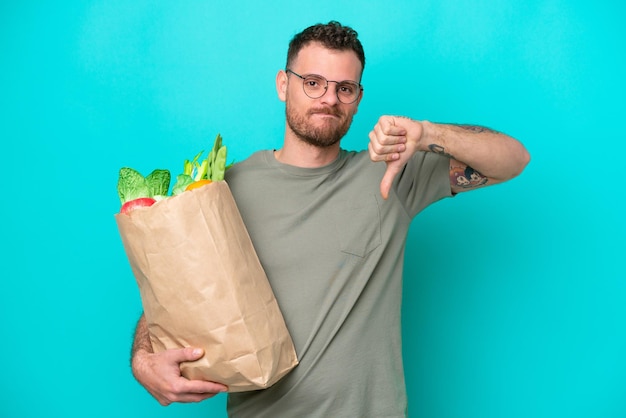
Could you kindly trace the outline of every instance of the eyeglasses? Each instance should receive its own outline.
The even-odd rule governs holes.
[[[286,69],[286,73],[291,73],[303,80],[303,89],[308,98],[315,99],[322,97],[326,92],[328,88],[328,83],[333,82],[337,84],[336,93],[338,99],[341,103],[348,104],[354,103],[358,98],[363,88],[360,83],[353,81],[338,81],[328,80],[322,76],[313,74],[303,76],[296,73],[290,69]]]

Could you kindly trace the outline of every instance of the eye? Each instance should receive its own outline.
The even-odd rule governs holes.
[[[350,99],[356,98],[358,96],[360,89],[360,85],[354,82],[346,81],[338,84],[338,94]]]
[[[351,83],[340,83],[338,87],[338,91],[343,94],[350,96],[354,95],[357,91],[358,87],[355,85]]]
[[[305,84],[307,88],[317,89],[320,88],[324,88],[325,84],[326,84],[324,79],[320,77],[316,76],[307,76],[304,81],[304,85]]]

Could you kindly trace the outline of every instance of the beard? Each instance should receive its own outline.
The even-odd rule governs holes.
[[[319,148],[326,148],[334,145],[340,141],[347,132],[352,122],[353,113],[348,114],[335,107],[321,107],[308,109],[305,114],[298,112],[287,100],[286,105],[286,120],[289,127],[299,139],[306,143]],[[308,119],[315,114],[321,114],[334,115],[338,119],[332,118],[323,121],[323,124],[315,126]]]

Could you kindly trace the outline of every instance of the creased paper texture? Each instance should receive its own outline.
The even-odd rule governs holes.
[[[227,183],[221,181],[160,201],[149,208],[115,216],[126,253],[139,288],[153,347],[156,353],[170,348],[203,347],[206,355],[198,361],[181,364],[182,375],[190,379],[200,379],[218,382],[228,386],[230,393],[268,388],[298,364],[294,347],[280,310],[264,271],[259,261]]]

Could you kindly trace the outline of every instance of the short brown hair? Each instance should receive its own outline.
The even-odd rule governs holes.
[[[312,42],[319,42],[326,48],[343,51],[346,50],[351,50],[355,52],[362,65],[362,71],[365,66],[365,57],[363,48],[356,31],[349,27],[343,25],[336,21],[331,21],[326,24],[317,24],[309,27],[294,36],[289,44],[286,67],[289,68],[302,48]]]

